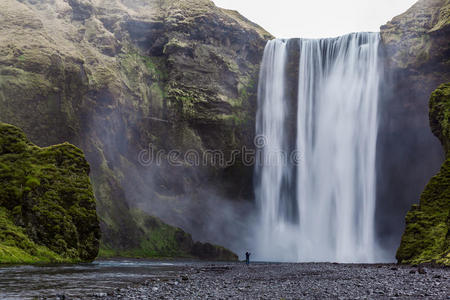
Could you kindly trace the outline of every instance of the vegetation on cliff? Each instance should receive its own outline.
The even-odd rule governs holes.
[[[219,246],[208,243],[194,242],[191,235],[178,228],[167,225],[157,218],[148,215],[139,210],[134,209],[131,212],[132,221],[139,231],[137,238],[131,241],[131,245],[118,244],[114,247],[103,245],[101,246],[99,256],[100,258],[119,257],[152,258],[181,258],[206,259],[222,261],[234,261],[238,260],[238,256],[229,250]],[[136,245],[133,241],[135,240],[139,241]]]
[[[89,166],[81,150],[74,146],[67,143],[43,148],[39,148],[28,141],[24,133],[16,127],[0,122],[0,263],[62,262],[91,261],[97,256],[99,245],[100,233],[95,201],[89,177]]]
[[[169,165],[165,156],[161,165],[142,168],[137,159],[140,151],[152,145],[156,150],[219,150],[225,153],[245,145],[251,148],[254,122],[258,68],[266,40],[272,36],[236,12],[218,8],[210,0],[182,0],[100,1],[86,0],[56,1],[3,0],[0,13],[0,120],[21,127],[36,145],[45,146],[69,141],[83,150],[91,167],[91,176],[102,232],[102,249],[114,249],[125,254],[125,249],[139,249],[146,235],[137,222],[138,216],[132,212],[137,208],[193,233],[210,226],[206,222],[216,217],[213,206],[204,203],[216,197],[227,197],[242,200],[251,198],[251,168],[244,168],[238,164],[230,167],[212,166],[197,168],[185,164],[175,168]],[[218,186],[217,195],[199,196],[212,185]],[[205,236],[198,234],[203,238],[217,242],[221,235]]]
[[[399,263],[410,263],[415,264],[428,262],[432,262],[445,265],[450,266],[450,147],[450,83],[442,85],[432,93],[429,104],[430,108],[430,122],[432,131],[439,139],[444,147],[446,154],[446,158],[439,173],[430,180],[421,196],[419,205],[414,205],[408,213],[406,217],[406,228],[402,238],[401,244],[396,254]]]
[[[419,198],[430,178],[439,171],[444,155],[441,145],[429,129],[428,102],[430,95],[440,84],[450,81],[450,45],[447,40],[450,33],[448,9],[450,2],[446,0],[419,0],[405,12],[395,17],[380,29],[382,41],[380,52],[384,57],[384,79],[381,83],[380,92],[379,115],[380,119],[379,124],[377,146],[377,210],[376,217],[377,231],[383,234],[382,247],[394,252],[404,231],[404,216]]]
[[[400,68],[406,68],[410,70],[422,68],[425,66],[431,66],[435,69],[439,66],[444,67],[448,62],[448,57],[445,57],[449,47],[447,40],[450,32],[450,0],[420,0],[404,13],[394,18],[385,25],[381,27],[381,35],[391,60],[394,65]],[[448,74],[448,70],[443,69],[442,71]]]

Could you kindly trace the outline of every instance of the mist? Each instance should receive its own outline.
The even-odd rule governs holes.
[[[106,41],[109,48],[110,31],[115,33],[131,50],[115,43],[96,59],[104,58],[112,66],[119,66],[114,82],[101,89],[87,92],[87,101],[94,109],[81,111],[82,121],[81,128],[82,136],[77,136],[75,141],[82,146],[93,169],[92,179],[98,197],[112,202],[100,203],[100,209],[105,209],[106,218],[127,217],[109,211],[116,201],[124,209],[139,209],[191,234],[195,240],[223,245],[241,255],[247,250],[256,252],[255,232],[261,232],[258,207],[253,184],[255,178],[253,166],[192,166],[181,158],[191,150],[202,153],[208,150],[218,150],[228,154],[243,145],[254,148],[256,109],[257,66],[261,63],[264,40],[258,40],[263,46],[257,50],[249,50],[245,42],[250,33],[244,32],[242,36],[232,30],[226,34],[235,34],[231,40],[228,36],[205,47],[195,45],[194,50],[182,48],[192,40],[166,48],[167,41],[181,39],[179,33],[167,37],[158,14],[159,10],[169,9],[156,0],[149,2],[116,1],[107,8],[121,7],[124,20],[120,26],[103,15],[104,25],[97,25],[96,29],[109,38],[98,39],[98,43]],[[420,194],[430,177],[436,173],[444,156],[439,142],[429,130],[426,99],[439,82],[431,82],[426,89],[409,87],[407,74],[386,66],[382,78],[378,116],[379,127],[376,157],[376,193],[375,238],[386,258],[392,262],[404,228],[404,217],[411,205],[418,202]],[[339,28],[323,21],[325,29],[312,24],[286,26],[282,21],[272,22],[292,31],[274,32],[279,37],[293,34],[297,37],[330,36],[357,30],[379,30],[372,25],[381,22],[378,15],[374,24],[365,23],[368,27],[352,27],[344,21]],[[239,43],[227,48],[236,49],[236,53],[226,53],[228,60],[236,59],[241,78],[227,69],[230,64],[213,62],[218,68],[212,78],[197,77],[198,68],[205,72],[198,64],[206,57],[221,57],[207,51],[221,43],[228,44],[230,40]],[[209,88],[202,97],[211,97],[213,104],[195,104],[195,115],[183,115],[185,109],[177,94],[167,95],[172,87],[176,94],[181,90],[184,96],[203,93],[205,89],[192,90],[192,85],[200,80]],[[244,104],[237,113],[223,98],[238,99],[242,78],[255,77]],[[140,152],[150,149],[166,151],[162,163],[145,165],[139,159]],[[216,116],[203,119],[205,110],[221,115],[246,114],[245,122],[238,125],[216,121]],[[192,39],[205,44],[224,32],[214,27],[211,34],[200,30],[197,23]],[[293,123],[292,112],[297,110],[296,96],[298,92],[296,84],[289,84],[289,92],[291,113],[286,117]],[[168,153],[175,150],[181,152],[177,167],[169,162]],[[288,71],[290,75],[298,74],[298,57],[294,56]],[[308,12],[314,18],[315,3],[313,7],[296,8],[290,11]],[[341,10],[352,3],[346,2],[341,6],[333,2],[327,9]],[[83,70],[84,81],[96,72]],[[406,3],[397,2],[392,9],[401,10]],[[336,24],[345,19],[341,14],[335,14]],[[141,12],[145,18],[128,19]],[[284,16],[285,20],[307,20],[303,18],[289,18]],[[388,57],[381,55],[379,60],[386,61]],[[125,51],[135,53],[130,58]],[[245,66],[249,62],[255,62],[254,66]],[[358,18],[368,19],[362,13]],[[392,11],[381,9],[388,15]],[[123,241],[130,242],[123,235]],[[379,52],[383,53],[382,44]]]

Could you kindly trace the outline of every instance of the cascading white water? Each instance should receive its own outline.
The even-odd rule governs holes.
[[[375,163],[376,151],[378,91],[380,74],[378,62],[379,33],[354,33],[337,38],[316,40],[304,39],[290,41],[277,39],[268,42],[262,62],[258,95],[257,134],[264,137],[265,145],[261,150],[262,163],[256,166],[256,196],[260,211],[260,227],[257,234],[258,245],[256,257],[263,260],[300,261],[374,262],[375,258],[374,216],[375,212]],[[299,41],[299,45],[294,50],[299,51],[297,107],[291,107],[287,94],[287,81],[293,79],[287,77],[286,70],[289,63],[289,50],[286,44]],[[297,126],[290,126],[286,119],[293,109],[297,109]],[[299,151],[301,158],[297,164],[292,161],[291,150]],[[295,149],[288,147],[293,137]],[[274,163],[273,157],[283,158]]]

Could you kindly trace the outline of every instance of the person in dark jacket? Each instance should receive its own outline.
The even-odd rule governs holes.
[[[247,251],[245,254],[246,258],[246,265],[249,265],[250,259],[250,255],[252,254]]]

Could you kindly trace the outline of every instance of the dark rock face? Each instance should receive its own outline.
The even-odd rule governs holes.
[[[253,168],[243,165],[241,156],[235,157],[235,164],[227,165],[211,162],[197,166],[184,160],[185,154],[194,152],[203,158],[210,149],[224,154],[223,160],[230,158],[232,150],[253,147],[258,69],[266,41],[272,37],[262,29],[235,12],[218,8],[209,0],[115,0],[107,1],[75,0],[65,1],[3,0],[0,11],[0,120],[20,126],[35,144],[45,146],[68,141],[82,148],[91,167],[91,179],[96,198],[102,234],[101,255],[156,256],[213,254],[222,257],[232,257],[208,246],[197,247],[184,231],[163,223],[170,223],[192,233],[194,238],[219,243],[232,241],[245,234],[243,220],[251,209]],[[381,29],[384,47],[387,79],[383,86],[379,144],[377,228],[382,244],[389,249],[396,248],[402,232],[403,216],[418,197],[429,178],[437,172],[443,156],[440,145],[427,127],[426,98],[440,83],[449,81],[448,0],[421,0],[404,14],[395,18]],[[147,164],[149,151],[161,153],[159,163]],[[287,72],[295,75],[298,59],[293,56]],[[176,160],[168,154],[172,149],[178,152]],[[295,82],[289,92],[295,100]]]
[[[191,252],[194,256],[206,260],[232,261],[238,261],[238,256],[225,248],[216,246],[209,243],[204,243],[196,242],[193,246]]]
[[[208,243],[194,242],[191,235],[179,228],[167,225],[157,218],[150,216],[139,210],[134,209],[130,211],[130,216],[135,223],[121,223],[129,226],[125,229],[130,235],[128,240],[121,240],[122,244],[117,243],[116,247],[103,247],[100,252],[100,256],[103,258],[113,257],[170,258],[174,257],[179,258],[194,258],[208,260],[231,261],[236,261],[238,258],[236,254],[222,247]],[[109,228],[104,229],[107,233]]]
[[[403,219],[398,217],[406,214],[412,204],[416,202],[429,179],[438,171],[443,158],[442,149],[435,137],[431,134],[428,124],[428,107],[427,100],[432,91],[441,84],[450,80],[448,64],[450,57],[448,15],[449,5],[447,0],[423,0],[418,2],[405,13],[396,17],[386,25],[381,27],[381,34],[385,59],[385,80],[381,88],[380,126],[379,133],[377,167],[378,176],[377,183],[377,207],[376,220],[378,235],[384,237],[379,241],[387,249],[393,249],[397,246],[404,228]]]
[[[450,9],[450,4],[445,0],[420,0],[406,12],[394,18],[381,28],[382,39],[385,46],[390,66],[395,68],[404,69],[415,78],[420,77],[428,81],[439,80],[443,73],[448,76],[450,72],[446,67],[448,62],[450,51],[450,46],[448,42],[448,35],[450,31],[449,15]]]
[[[91,176],[103,234],[102,247],[105,251],[115,249],[123,253],[141,248],[150,228],[138,223],[139,215],[135,210],[141,210],[193,233],[194,237],[219,242],[226,239],[225,233],[217,234],[225,220],[225,214],[216,214],[217,204],[225,198],[238,205],[252,198],[252,169],[241,164],[193,166],[183,161],[184,154],[190,149],[202,154],[209,149],[221,151],[228,157],[231,150],[252,146],[258,70],[266,40],[272,37],[261,28],[234,12],[218,8],[209,0],[104,1],[101,6],[90,0],[53,1],[2,0],[0,15],[0,120],[22,127],[32,141],[41,146],[68,141],[82,148],[91,166]],[[138,160],[141,150],[165,151],[160,164],[145,165]],[[168,153],[172,149],[180,152],[176,167],[169,163]],[[218,224],[212,233],[210,223]]]
[[[45,148],[40,148],[30,143],[22,131],[15,127],[0,122],[0,209],[3,220],[0,229],[0,263],[13,263],[54,261],[93,261],[97,255],[99,247],[100,231],[94,196],[89,178],[89,166],[81,150],[67,143]]]
[[[440,172],[431,179],[425,188],[421,196],[419,205],[414,205],[406,216],[406,229],[403,235],[401,243],[396,256],[400,263],[419,263],[432,262],[450,266],[450,151],[450,83],[442,85],[432,93],[430,100],[430,122],[433,133],[439,138],[446,152],[446,159],[441,167]]]

